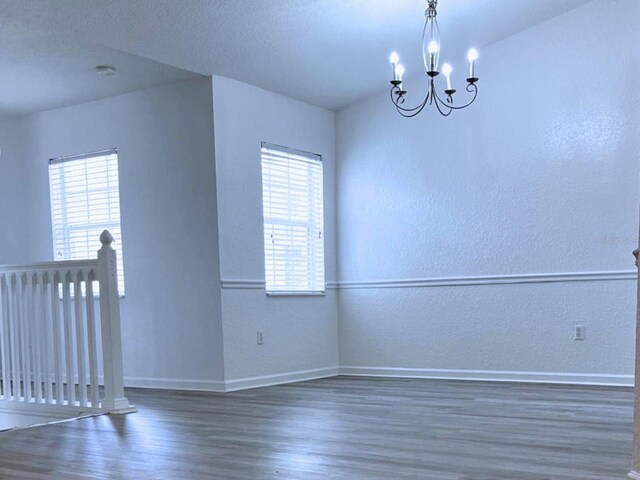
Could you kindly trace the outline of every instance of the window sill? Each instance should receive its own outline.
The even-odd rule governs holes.
[[[267,290],[266,295],[269,297],[280,297],[293,296],[297,297],[302,296],[313,297],[322,296],[326,296],[326,291],[309,292],[303,291],[295,292],[291,292],[281,291],[283,292],[275,291],[272,292]]]

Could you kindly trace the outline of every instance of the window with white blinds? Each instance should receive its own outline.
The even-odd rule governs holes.
[[[101,246],[99,239],[101,232],[107,228],[115,239],[112,247],[117,251],[118,283],[119,295],[125,294],[120,215],[118,161],[117,151],[113,149],[94,153],[53,159],[49,160],[49,173],[54,255],[54,260],[75,260],[96,258],[97,252]]]
[[[262,166],[265,265],[266,291],[270,294],[320,294],[325,292],[324,252],[323,189],[323,165],[321,156],[264,143],[261,150]]]

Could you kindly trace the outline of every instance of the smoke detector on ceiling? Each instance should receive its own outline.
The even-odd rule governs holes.
[[[116,72],[116,68],[112,66],[106,65],[100,65],[95,67],[95,71],[100,74],[104,76],[111,76],[115,74]]]

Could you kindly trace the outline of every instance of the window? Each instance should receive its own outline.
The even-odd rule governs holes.
[[[108,229],[115,240],[112,246],[117,252],[118,266],[118,288],[120,296],[125,293],[122,248],[122,237],[120,219],[118,160],[117,151],[113,149],[89,154],[58,158],[49,160],[49,172],[54,256],[54,260],[75,260],[95,258],[101,245],[99,237],[103,230]]]
[[[317,155],[263,143],[261,151],[262,163],[265,263],[266,292],[272,294],[321,294],[325,292],[323,209],[323,169],[322,158]]]

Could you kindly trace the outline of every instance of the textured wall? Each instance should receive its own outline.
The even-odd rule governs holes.
[[[238,82],[221,77],[213,77],[215,139],[219,218],[221,273],[222,280],[223,322],[226,380],[231,382],[253,377],[269,376],[321,369],[335,369],[338,363],[337,302],[335,289],[320,297],[266,297],[264,289],[264,260],[261,165],[260,150],[262,141],[321,154],[324,165],[325,235],[326,279],[330,281],[336,278],[335,245],[335,193],[334,113]],[[259,329],[264,332],[264,345],[257,346],[256,333]],[[241,281],[252,288],[239,288],[233,283]]]
[[[480,96],[475,105],[446,119],[427,111],[413,120],[402,119],[394,112],[387,95],[377,96],[342,110],[337,116],[339,271],[341,282],[363,282],[396,280],[536,273],[630,271],[638,227],[639,101],[634,81],[638,76],[640,3],[633,0],[597,1],[482,50],[478,65]],[[408,368],[629,374],[633,371],[634,281],[622,273],[613,280],[543,284],[340,290],[340,365]],[[446,52],[454,60],[454,78],[460,91],[464,71],[463,52]],[[587,341],[573,342],[573,324],[587,325]],[[422,82],[409,84],[409,102],[416,102],[424,87]]]

